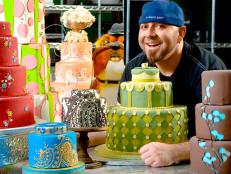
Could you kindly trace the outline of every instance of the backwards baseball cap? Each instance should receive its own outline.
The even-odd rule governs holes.
[[[145,3],[143,6],[142,11],[142,13],[139,19],[139,24],[141,24],[147,22],[157,22],[171,25],[178,26],[183,26],[184,24],[184,16],[183,11],[179,5],[178,5],[174,2],[170,0],[153,0],[153,1]]]

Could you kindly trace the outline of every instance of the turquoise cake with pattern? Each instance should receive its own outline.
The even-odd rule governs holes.
[[[44,174],[49,173],[54,174],[58,173],[67,174],[80,174],[85,173],[85,165],[78,161],[77,146],[76,133],[68,130],[65,123],[59,123],[53,122],[55,123],[44,123],[35,125],[35,130],[28,135],[28,158],[29,156],[28,165],[24,166],[22,170],[23,174]]]

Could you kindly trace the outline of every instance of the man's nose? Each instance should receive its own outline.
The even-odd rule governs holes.
[[[149,36],[155,36],[156,34],[156,29],[154,27],[150,27],[146,30],[146,34]]]

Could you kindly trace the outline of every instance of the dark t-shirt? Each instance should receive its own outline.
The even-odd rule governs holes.
[[[201,73],[204,71],[209,70],[226,69],[226,67],[222,60],[219,57],[205,49],[197,46],[197,45],[184,42],[184,46],[183,50],[182,57],[174,73],[169,77],[165,76],[160,73],[160,81],[168,81],[172,82],[173,86],[173,105],[186,105],[188,109],[188,116],[189,120],[188,124],[189,130],[188,139],[195,135],[195,104],[202,102],[201,76]],[[127,81],[131,81],[132,76],[131,74],[131,70],[136,67],[140,67],[142,63],[148,62],[147,56],[143,53],[141,53],[133,59],[127,63],[123,74],[120,82]],[[120,91],[118,91],[118,101],[120,101]],[[154,65],[149,64],[150,67]]]

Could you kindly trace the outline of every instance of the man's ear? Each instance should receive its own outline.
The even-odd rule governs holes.
[[[183,26],[179,27],[179,34],[178,39],[178,43],[184,39],[186,32],[186,26]]]

